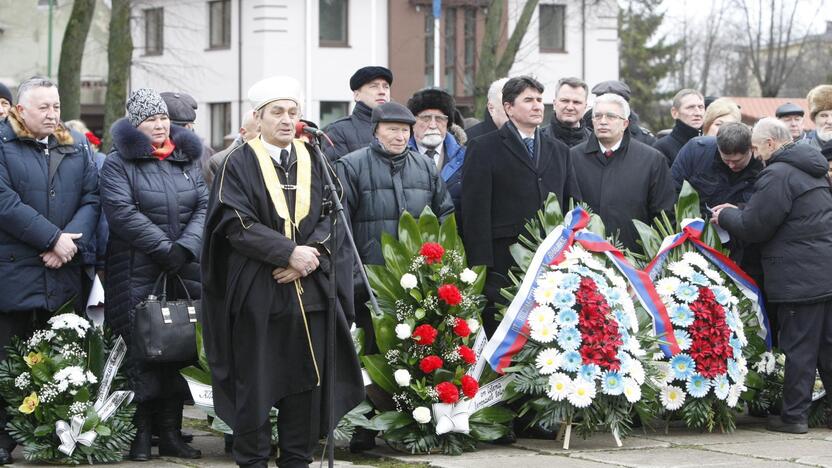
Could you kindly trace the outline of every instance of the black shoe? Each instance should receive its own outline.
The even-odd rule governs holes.
[[[224,434],[224,453],[229,454],[233,451],[233,446],[234,438],[232,434]]]
[[[375,448],[376,444],[375,439],[377,433],[376,431],[372,431],[359,427],[355,431],[350,441],[349,447],[350,453],[358,453]]]
[[[0,448],[0,465],[5,465],[14,463],[13,456],[12,458],[11,451],[5,448]]]
[[[130,451],[128,456],[131,461],[148,461],[151,457],[151,435],[152,413],[151,403],[139,403],[134,416],[134,424],[136,427],[136,434],[131,446]]]
[[[182,440],[186,443],[192,443],[194,438],[193,434],[185,431],[180,431],[181,436]],[[151,445],[155,447],[159,445],[159,437],[157,431],[154,430],[154,433],[151,440]]]
[[[182,401],[178,399],[167,399],[159,401],[157,415],[159,426],[159,456],[171,456],[186,459],[196,459],[201,458],[201,451],[193,448],[186,444],[179,429],[178,424],[181,412],[183,408]]]
[[[769,416],[766,426],[766,429],[770,431],[795,434],[804,434],[808,432],[808,423],[789,423],[782,420],[780,416]]]

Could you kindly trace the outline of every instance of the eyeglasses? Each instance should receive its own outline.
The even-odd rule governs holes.
[[[447,124],[449,119],[446,115],[427,114],[429,115],[421,115],[416,118],[424,124],[430,124],[432,120],[435,120],[437,124]]]
[[[605,119],[608,121],[612,121],[620,119],[621,120],[625,120],[625,117],[612,113],[598,113],[593,115],[591,119],[597,121],[601,121]]]

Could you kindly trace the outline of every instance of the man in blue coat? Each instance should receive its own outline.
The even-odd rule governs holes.
[[[18,102],[10,111],[8,120],[0,123],[0,277],[7,280],[0,284],[0,361],[7,358],[5,347],[14,336],[27,337],[36,329],[44,327],[51,313],[70,300],[81,301],[81,260],[85,252],[96,247],[91,244],[100,214],[97,171],[89,144],[82,134],[66,129],[61,123],[59,94],[55,83],[43,78],[32,78],[22,83],[18,90]],[[5,401],[0,401],[0,465],[11,463],[14,443],[4,429],[8,421]]]

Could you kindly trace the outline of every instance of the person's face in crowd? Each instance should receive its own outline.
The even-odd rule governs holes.
[[[505,103],[504,107],[506,114],[515,124],[519,129],[527,133],[533,131],[536,127],[542,123],[544,116],[544,108],[542,94],[532,87],[528,87],[516,97],[512,103]]]
[[[587,96],[585,90],[581,87],[573,87],[565,83],[558,91],[554,103],[554,110],[557,120],[566,125],[572,127],[579,127],[587,105]]]
[[[26,127],[37,139],[41,139],[50,135],[56,130],[60,120],[60,99],[57,87],[37,87],[33,88],[24,94],[16,107],[18,112]]]
[[[276,146],[285,147],[292,143],[295,133],[295,127],[301,117],[300,109],[295,101],[286,99],[281,99],[270,103],[260,110],[259,117],[259,123],[261,134],[266,142]]]
[[[248,141],[254,138],[259,134],[258,129],[258,125],[256,111],[251,111],[245,115],[242,125],[239,130],[239,134],[244,141]]]
[[[379,122],[376,129],[375,135],[383,147],[389,154],[396,155],[403,153],[407,147],[407,144],[410,138],[410,127],[408,123],[390,122]]]
[[[608,147],[613,146],[622,139],[625,131],[629,123],[628,119],[623,116],[623,109],[619,105],[609,102],[600,102],[595,105],[592,117],[595,135],[601,143]]]
[[[816,131],[819,138],[823,141],[829,141],[832,137],[832,110],[825,110],[816,114],[814,121],[816,126]]]
[[[681,100],[679,108],[671,108],[671,113],[674,119],[679,120],[691,127],[698,129],[702,127],[705,110],[705,107],[703,98],[695,94],[690,94],[683,97]]]
[[[708,130],[707,136],[716,136],[721,125],[731,122],[737,122],[732,115],[723,115],[714,120]]]
[[[11,103],[7,100],[4,98],[0,98],[0,121],[4,120],[8,115],[11,107]]]
[[[778,118],[787,125],[791,134],[792,138],[797,138],[801,136],[803,131],[803,124],[804,116],[800,115],[789,115]]]
[[[776,150],[777,146],[772,138],[763,138],[756,134],[752,134],[752,152],[756,155],[763,161],[768,161]]]
[[[752,150],[745,153],[725,154],[720,151],[720,156],[724,164],[733,172],[739,172],[746,168],[750,161],[752,157]]]
[[[487,109],[492,120],[497,128],[500,129],[508,121],[508,117],[501,102],[502,95],[497,96],[497,102],[487,101]]]
[[[169,136],[171,124],[169,118],[166,114],[157,114],[146,119],[138,125],[137,129],[151,140],[151,144],[157,147],[161,146],[166,141]]]
[[[431,148],[437,148],[443,143],[449,123],[449,117],[437,109],[425,109],[416,116],[416,122],[413,129],[415,140],[424,147]]]
[[[379,105],[390,101],[390,85],[384,78],[377,78],[363,85],[357,90],[354,91],[354,101],[363,103],[372,109]]]

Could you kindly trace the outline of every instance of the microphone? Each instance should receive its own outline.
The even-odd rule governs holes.
[[[306,133],[313,136],[317,137],[321,137],[325,136],[323,131],[310,125],[303,121],[299,121],[296,125],[295,130],[298,137],[302,133]]]

